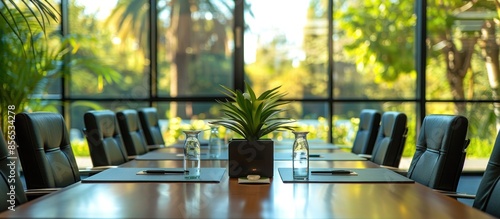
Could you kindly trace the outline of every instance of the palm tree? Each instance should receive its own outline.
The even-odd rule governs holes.
[[[37,89],[41,89],[51,77],[55,76],[59,68],[59,64],[57,61],[61,54],[59,48],[55,49],[50,48],[47,35],[49,32],[49,26],[51,22],[57,22],[59,15],[56,9],[47,1],[32,0],[14,1],[9,1],[1,0],[0,5],[0,84],[2,91],[0,94],[0,126],[5,133],[13,129],[8,126],[13,124],[13,118],[9,117],[22,110],[27,103],[30,95],[34,93]]]
[[[214,53],[227,54],[228,52],[227,44],[228,38],[226,28],[232,19],[225,11],[232,11],[232,7],[223,1],[200,0],[196,1],[176,0],[165,1],[157,7],[158,14],[169,14],[169,21],[158,20],[158,30],[164,30],[165,32],[158,33],[159,39],[167,42],[158,46],[165,46],[168,53],[167,60],[170,64],[170,95],[174,97],[188,93],[190,89],[189,79],[190,79],[189,59],[195,57],[204,51],[209,51]],[[147,44],[149,24],[148,13],[149,12],[148,1],[120,0],[108,19],[108,22],[117,26],[119,30],[118,34],[122,37],[133,37],[139,41],[142,48],[147,48]],[[171,116],[186,116],[191,109],[181,108],[175,102],[171,104]],[[213,19],[207,19],[202,15],[212,15]],[[214,38],[218,39],[214,42]]]

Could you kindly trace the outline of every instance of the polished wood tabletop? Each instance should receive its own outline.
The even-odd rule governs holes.
[[[171,218],[475,218],[493,218],[486,214],[417,183],[283,183],[276,170],[270,184],[239,184],[237,180],[224,175],[221,183],[78,183],[19,206],[13,211],[1,212],[0,218]],[[351,168],[381,168],[369,161],[313,161],[310,167]],[[137,167],[182,167],[182,161],[175,160],[153,161],[144,161],[132,160],[118,168]],[[202,167],[227,167],[227,161],[218,160],[201,161]],[[291,161],[275,161],[275,169],[282,167],[291,167]]]

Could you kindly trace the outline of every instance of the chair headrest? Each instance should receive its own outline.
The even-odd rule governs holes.
[[[128,109],[126,110],[124,110],[117,112],[117,119],[123,122],[126,122],[128,130],[128,131],[133,132],[135,132],[142,129],[141,127],[140,129],[140,122],[138,118],[138,114],[136,110]]]
[[[450,144],[445,143],[450,140],[455,136],[465,136],[468,128],[468,121],[466,117],[455,115],[427,115],[424,119],[422,125],[418,143],[419,144],[425,143],[427,145],[420,145],[426,147],[430,149],[445,151],[449,150],[449,147],[453,147],[456,145]],[[455,139],[463,141],[466,139],[465,138],[463,139]]]
[[[47,150],[58,148],[62,146],[66,146],[70,144],[67,131],[65,124],[64,119],[61,115],[57,113],[43,112],[34,112],[32,113],[21,113],[16,115],[16,128],[20,127],[18,131],[25,131],[32,132],[35,138],[31,140],[34,145],[40,149]],[[32,123],[32,126],[28,125]],[[33,130],[30,128],[33,127]]]
[[[86,125],[88,125],[87,129],[96,129],[100,135],[105,138],[106,137],[110,137],[120,133],[118,128],[117,125],[116,117],[115,113],[109,110],[97,110],[95,111],[88,111],[88,112],[84,114],[84,117]],[[92,130],[87,130],[90,131]]]

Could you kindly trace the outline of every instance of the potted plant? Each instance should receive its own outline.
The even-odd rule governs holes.
[[[293,130],[292,124],[294,120],[278,117],[280,113],[284,112],[283,106],[289,103],[289,101],[279,101],[287,94],[277,91],[281,86],[268,90],[257,96],[250,86],[245,81],[246,92],[244,93],[238,90],[233,90],[222,85],[222,92],[231,99],[224,101],[216,101],[222,105],[223,119],[212,121],[209,123],[223,126],[241,136],[242,139],[233,139],[229,142],[228,149],[228,172],[230,177],[243,177],[249,175],[258,175],[266,177],[272,177],[274,170],[274,142],[270,139],[260,139],[273,131],[282,130]]]
[[[39,89],[43,89],[50,79],[59,68],[58,63],[54,60],[54,56],[58,53],[50,48],[48,44],[48,26],[51,21],[57,21],[58,14],[56,8],[46,1],[2,1],[0,4],[0,86],[2,90],[0,93],[0,125],[5,134],[12,129],[6,128],[12,120],[8,120],[8,116],[21,112],[29,100],[29,96]]]

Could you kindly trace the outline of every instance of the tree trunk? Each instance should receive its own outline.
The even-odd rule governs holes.
[[[172,97],[177,97],[180,95],[185,95],[188,90],[188,51],[191,44],[191,38],[190,34],[192,25],[190,3],[190,1],[180,0],[179,1],[175,1],[172,12],[172,16],[171,23],[172,21],[171,31],[173,32],[171,42],[172,43],[171,50],[172,57],[171,74],[171,85],[170,92]],[[186,111],[176,102],[172,102],[171,105],[170,114],[171,118],[178,116],[184,119],[187,115]]]
[[[465,98],[464,84],[463,82],[468,70],[470,67],[472,55],[474,51],[474,46],[477,41],[477,38],[462,38],[462,51],[458,50],[455,44],[450,40],[448,42],[448,46],[443,49],[443,50],[447,65],[447,79],[450,85],[452,95],[454,100],[464,100]],[[461,115],[465,115],[466,111],[466,104],[462,102],[456,102],[455,105],[455,114]]]
[[[500,81],[499,46],[496,41],[496,29],[495,24],[493,20],[486,20],[481,30],[481,37],[479,41],[480,48],[482,49],[482,54],[485,61],[486,68],[488,76],[489,82],[492,92],[492,98],[497,101],[500,97]],[[500,103],[493,103],[495,116],[496,116],[496,125],[498,131],[500,128]]]

